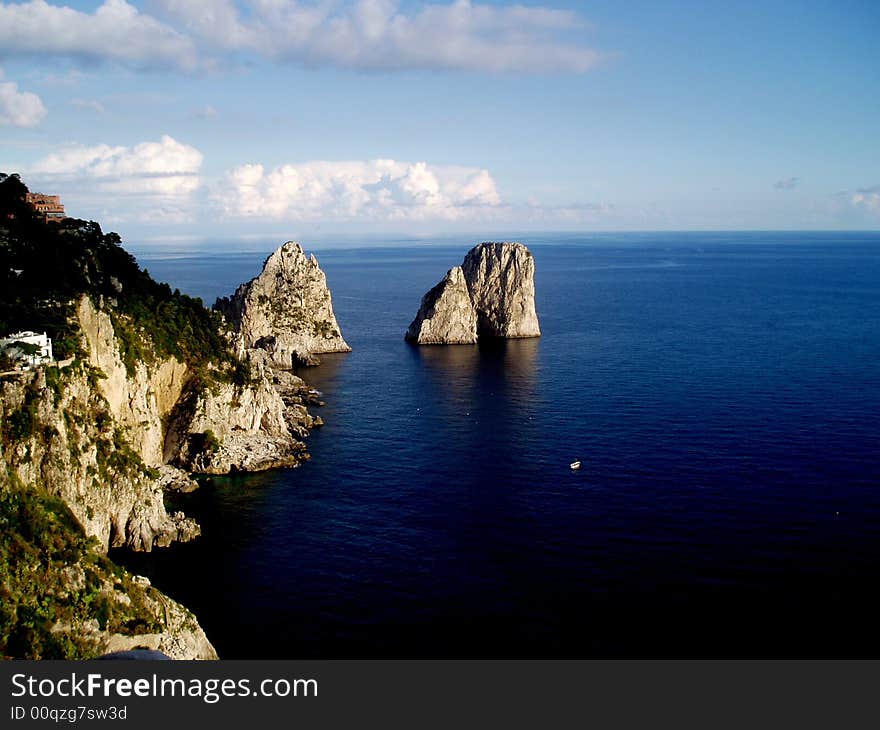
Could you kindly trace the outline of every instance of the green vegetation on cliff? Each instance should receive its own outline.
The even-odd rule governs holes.
[[[4,475],[9,483],[0,486],[0,658],[75,659],[93,657],[99,649],[98,631],[136,635],[162,630],[155,614],[147,608],[145,588],[135,582],[129,574],[98,552],[96,540],[87,537],[63,501],[40,490],[25,488],[12,477]]]
[[[200,299],[187,296],[152,278],[121,245],[117,233],[103,233],[98,222],[73,219],[47,223],[23,202],[27,189],[17,176],[0,173],[0,291],[0,335],[23,329],[47,332],[53,339],[56,357],[60,359],[76,354],[79,339],[72,323],[72,315],[77,299],[84,294],[110,313],[126,366],[131,374],[139,361],[150,363],[156,359],[173,356],[198,370],[209,362],[224,368],[230,378],[242,378],[247,374],[241,363],[234,357],[222,332],[220,315],[206,308]]]
[[[56,359],[74,358],[73,364],[43,366],[32,372],[5,375],[0,381],[0,642],[0,658],[86,658],[103,652],[111,639],[201,630],[187,611],[101,554],[108,545],[86,535],[83,524],[93,533],[92,517],[100,517],[107,504],[118,506],[120,496],[134,491],[131,511],[147,524],[154,504],[151,483],[159,474],[146,466],[129,439],[128,431],[115,420],[98,384],[106,375],[87,361],[76,309],[84,295],[110,317],[124,364],[131,376],[141,362],[149,364],[172,356],[187,364],[188,389],[210,387],[219,379],[242,383],[251,377],[247,366],[234,356],[222,328],[222,318],[195,299],[154,281],[121,246],[117,233],[103,233],[98,223],[72,219],[47,223],[25,204],[26,187],[17,176],[0,174],[0,337],[19,330],[45,331],[52,338]]]

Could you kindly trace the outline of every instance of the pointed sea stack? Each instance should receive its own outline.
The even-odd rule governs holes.
[[[477,342],[477,317],[464,276],[462,267],[456,266],[448,271],[443,280],[423,296],[420,308],[406,335],[407,340],[421,344],[473,344]]]
[[[405,338],[414,344],[473,344],[480,338],[524,338],[540,336],[540,329],[535,308],[534,259],[530,251],[520,243],[480,243],[468,252],[461,267],[452,268],[443,280],[423,297],[419,311],[407,330]]]
[[[223,313],[236,330],[241,350],[265,350],[276,367],[289,368],[298,365],[317,364],[316,354],[352,351],[343,338],[332,308],[331,295],[326,283],[326,278],[314,255],[307,256],[299,243],[290,241],[285,243],[267,258],[260,275],[239,287],[231,297],[218,299],[214,307]]]

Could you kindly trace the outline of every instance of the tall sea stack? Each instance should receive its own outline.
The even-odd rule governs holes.
[[[266,259],[261,273],[249,282],[241,285],[231,297],[218,299],[214,307],[222,312],[237,331],[240,350],[265,350],[276,367],[289,368],[293,366],[317,364],[316,354],[351,351],[343,338],[333,311],[330,291],[325,276],[313,254],[307,257],[299,243],[290,241],[285,243]]]
[[[521,243],[487,243],[478,244],[467,253],[462,265],[449,270],[443,280],[423,297],[418,313],[406,332],[405,339],[416,344],[474,344],[481,338],[523,338],[540,336],[540,329],[535,308],[534,259],[530,251]]]

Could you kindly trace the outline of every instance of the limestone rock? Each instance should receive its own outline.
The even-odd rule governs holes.
[[[66,500],[88,534],[94,534],[105,548],[123,545],[140,551],[195,537],[199,532],[196,522],[166,513],[163,491],[191,491],[199,485],[183,471],[218,474],[295,465],[309,457],[302,441],[315,424],[305,405],[315,403],[305,383],[293,373],[273,368],[273,355],[261,349],[245,351],[253,376],[250,382],[237,385],[222,380],[206,385],[183,364],[170,357],[150,364],[137,362],[132,373],[124,365],[110,315],[84,296],[75,310],[87,359],[86,372],[66,371],[66,383],[59,403],[46,401],[46,424],[64,423],[57,439],[33,444],[32,450],[66,462],[65,469],[43,468],[43,474],[31,475],[35,466],[22,457],[19,470],[23,479],[40,478]],[[104,480],[99,462],[117,430],[147,469],[130,469],[127,475],[113,475],[112,489],[95,488],[94,479]],[[103,412],[104,432],[84,427]],[[88,377],[88,368],[99,377]]]
[[[157,469],[159,476],[157,482],[160,487],[166,492],[187,493],[193,492],[199,488],[199,484],[185,471],[169,464],[162,464]]]
[[[534,258],[527,248],[519,243],[480,243],[467,253],[462,266],[451,269],[443,280],[423,297],[420,308],[406,334],[406,339],[417,344],[473,344],[481,337],[506,338],[540,337],[540,329],[535,308]]]
[[[165,508],[163,488],[152,470],[127,443],[123,445],[125,434],[113,417],[108,404],[94,385],[95,378],[85,363],[54,372],[52,386],[47,379],[47,369],[36,370],[17,380],[7,380],[0,384],[0,419],[4,422],[26,405],[32,416],[28,433],[5,444],[0,456],[0,472],[15,476],[23,485],[40,485],[50,493],[63,499],[88,535],[96,537],[102,548],[125,546],[135,550],[151,550],[154,546],[167,545],[173,540],[190,539],[198,533],[198,525],[180,515],[170,516]]]
[[[473,344],[477,342],[477,318],[462,268],[458,266],[449,270],[441,282],[424,295],[418,312],[406,334],[406,339],[417,344]]]
[[[477,315],[479,335],[502,338],[526,338],[540,336],[540,329],[535,308],[534,259],[530,251],[521,243],[481,243],[470,250],[466,256],[462,267]]]
[[[66,502],[88,536],[95,536],[104,550],[121,546],[143,551],[194,538],[200,532],[197,524],[180,513],[169,514],[165,504],[165,492],[197,489],[197,483],[181,470],[218,474],[296,465],[308,457],[303,440],[315,424],[305,405],[314,401],[305,383],[291,372],[271,369],[267,352],[251,360],[253,379],[239,386],[221,379],[208,383],[188,372],[187,366],[172,359],[136,363],[133,373],[126,370],[119,353],[119,345],[109,315],[84,296],[75,310],[87,359],[65,367],[40,369],[0,383],[0,423],[26,407],[34,415],[27,437],[5,444],[0,457],[0,472],[13,474],[24,484],[39,484]]]
[[[165,455],[167,460],[191,472],[218,474],[294,466],[308,457],[305,446],[300,439],[307,436],[313,422],[299,394],[307,389],[301,379],[290,372],[259,368],[255,382],[242,386],[218,382],[207,388],[194,388],[184,394],[169,421]]]
[[[132,446],[149,466],[157,466],[163,463],[164,430],[162,419],[168,415],[180,397],[188,377],[187,366],[173,358],[166,359],[151,367],[142,362],[137,363],[133,374],[129,375],[120,355],[119,344],[109,314],[95,307],[89,297],[81,297],[77,307],[77,321],[90,365],[100,370],[106,376],[97,380],[97,388],[106,400],[117,423],[126,430]]]
[[[214,660],[218,658],[216,651],[208,639],[193,613],[185,607],[152,587],[148,578],[123,572],[123,581],[127,590],[117,581],[104,580],[100,586],[100,592],[106,603],[131,606],[133,597],[137,602],[140,614],[152,622],[152,631],[139,634],[137,625],[132,632],[113,631],[100,628],[97,619],[74,624],[56,623],[51,630],[57,634],[73,633],[79,642],[90,647],[94,656],[135,649],[146,649],[158,651],[175,660]],[[84,580],[82,568],[76,565],[68,569],[73,573],[79,572]],[[92,580],[100,579],[92,573]]]
[[[236,331],[240,355],[251,349],[260,349],[268,352],[275,367],[288,368],[298,365],[317,364],[316,354],[339,352],[349,352],[350,348],[343,338],[333,311],[331,297],[324,274],[314,256],[307,256],[298,242],[286,242],[268,257],[259,276],[240,286],[231,297],[218,299],[214,307],[223,313]]]
[[[307,260],[300,247],[291,243],[270,256],[263,273],[271,282],[258,278],[242,288],[238,348],[251,367],[231,375],[224,363],[206,362],[195,368],[173,358],[154,355],[138,362],[122,361],[120,340],[114,330],[114,316],[122,316],[112,299],[80,297],[69,324],[81,335],[81,356],[0,380],[0,422],[5,432],[0,457],[0,491],[9,487],[38,488],[62,499],[87,536],[96,538],[98,551],[120,546],[143,551],[194,538],[201,533],[197,523],[180,512],[168,512],[165,502],[166,491],[190,491],[198,486],[182,469],[216,474],[295,465],[308,457],[303,440],[317,423],[306,405],[323,405],[303,381],[288,370],[295,358],[307,359],[317,352],[349,350],[338,330],[324,276],[313,257]],[[192,614],[151,587],[149,599],[137,600],[148,622],[131,627],[102,628],[92,619],[52,628],[81,638],[97,653],[143,646],[180,658],[213,658],[217,656]],[[118,603],[133,602],[132,585],[120,589],[112,579],[106,592]],[[270,291],[276,303],[290,304],[295,296],[299,312],[288,317],[283,307],[259,308],[268,301]],[[244,335],[262,331],[250,348],[244,346]],[[77,573],[68,582],[74,587],[83,582]],[[284,327],[286,320],[298,322],[300,327]],[[250,309],[247,291],[258,305]],[[149,349],[150,332],[141,332]]]

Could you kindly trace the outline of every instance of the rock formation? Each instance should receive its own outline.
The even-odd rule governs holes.
[[[477,342],[477,314],[472,302],[462,268],[458,266],[449,270],[441,282],[424,295],[418,312],[406,335],[409,340],[424,344],[473,344]]]
[[[66,502],[87,534],[96,537],[103,549],[122,546],[145,551],[199,535],[199,525],[179,512],[168,513],[164,501],[164,491],[189,491],[197,486],[186,472],[220,474],[295,465],[309,456],[302,440],[317,423],[306,407],[315,403],[306,384],[292,373],[276,371],[257,358],[251,364],[251,379],[237,384],[218,378],[208,382],[172,357],[149,364],[141,362],[129,373],[120,355],[119,343],[110,316],[84,295],[75,309],[85,359],[62,369],[40,369],[0,383],[0,423],[27,413],[27,432],[3,445],[0,468],[7,467],[24,484],[40,484]]]
[[[298,365],[317,364],[316,354],[337,352],[349,352],[350,348],[343,338],[333,311],[330,292],[326,283],[326,278],[313,254],[307,257],[299,243],[287,242],[268,257],[259,276],[240,286],[231,297],[218,299],[214,308],[223,313],[236,331],[238,350],[242,356],[246,350],[258,349],[267,352],[276,367],[289,368]]]
[[[138,362],[127,371],[110,313],[84,295],[75,306],[72,324],[81,337],[81,357],[62,367],[48,366],[0,380],[0,422],[4,445],[0,453],[0,497],[14,489],[33,489],[60,498],[86,536],[96,538],[95,549],[103,553],[114,546],[146,551],[200,535],[197,522],[165,506],[165,491],[190,491],[198,486],[186,472],[225,473],[294,465],[309,456],[302,440],[321,420],[310,416],[306,405],[322,405],[300,378],[287,371],[276,371],[257,356],[250,362],[250,376],[238,384],[218,376],[198,372],[172,357]],[[76,637],[76,646],[88,655],[137,646],[156,648],[175,658],[216,658],[215,653],[192,613],[151,587],[141,590],[127,580],[122,590],[109,572],[106,586],[99,589],[116,615],[134,611],[131,631],[124,627],[108,628],[80,615],[89,611],[71,611],[80,618],[61,621],[51,629],[52,635]],[[84,567],[87,557],[71,563],[56,582],[78,592],[76,575],[97,569]]]
[[[49,321],[65,358],[30,370],[3,371],[0,383],[0,571],[4,600],[0,602],[0,657],[87,658],[103,652],[141,646],[157,649],[175,658],[213,658],[217,656],[192,613],[107,558],[110,547],[146,551],[200,535],[198,523],[165,505],[166,494],[199,488],[190,472],[217,474],[295,465],[308,457],[303,439],[323,422],[309,413],[307,406],[324,404],[289,368],[322,352],[349,351],[335,320],[326,281],[314,257],[308,259],[297,244],[286,244],[267,259],[262,275],[237,290],[224,309],[236,332],[229,331],[219,316],[204,309],[202,303],[153,280],[120,245],[117,234],[104,234],[96,222],[73,221],[68,225],[42,226],[14,201],[28,191],[16,178],[0,174],[0,232],[5,263],[16,276],[5,279],[0,318],[5,322]]]
[[[234,331],[199,301],[152,280],[121,247],[117,234],[104,234],[95,221],[41,227],[20,208],[4,209],[14,197],[0,195],[0,231],[5,262],[17,272],[0,301],[4,321],[49,321],[63,342],[66,359],[29,370],[3,371],[0,385],[0,573],[4,600],[0,602],[0,657],[87,658],[103,652],[139,647],[155,648],[175,658],[216,658],[216,654],[190,611],[108,559],[107,551],[118,546],[145,552],[200,535],[198,523],[165,505],[166,493],[198,489],[192,472],[218,474],[295,465],[309,457],[302,439],[323,422],[309,413],[307,406],[324,404],[290,369],[296,363],[310,362],[316,353],[349,351],[334,316],[324,274],[313,257],[307,258],[298,244],[287,243],[266,260],[262,274],[219,303]],[[0,174],[0,187],[10,179]]]
[[[188,471],[209,474],[221,474],[294,466],[308,457],[303,440],[317,420],[309,414],[305,404],[309,401],[308,386],[292,373],[259,368],[259,377],[246,387],[236,387],[230,384],[216,385],[212,388],[195,388],[184,394],[170,418],[166,444],[166,459]]]
[[[123,648],[149,646],[178,659],[209,659],[218,657],[192,612],[112,563],[102,553],[115,545],[146,551],[200,535],[199,525],[179,512],[167,512],[164,500],[165,479],[186,478],[178,469],[163,468],[164,473],[147,466],[126,440],[126,431],[119,426],[96,386],[99,371],[80,361],[63,369],[43,368],[0,381],[0,419],[5,443],[0,451],[0,496],[6,509],[3,533],[0,537],[0,569],[6,576],[3,588],[13,593],[9,603],[15,613],[0,617],[0,656],[13,651],[32,658],[88,657]],[[40,614],[46,620],[28,640],[17,639],[16,617]],[[21,549],[22,535],[27,537],[53,553]],[[4,561],[15,560],[13,573]],[[16,501],[27,505],[26,509],[15,509]],[[8,640],[20,641],[12,650]]]
[[[106,626],[101,627],[99,621],[94,619],[68,626],[60,623],[55,625],[52,630],[56,633],[75,632],[77,642],[97,655],[134,649],[147,649],[159,651],[172,659],[183,660],[207,660],[218,659],[216,651],[208,639],[193,613],[185,607],[152,587],[147,577],[124,574],[122,585],[118,579],[101,581],[100,592],[105,601],[119,612],[137,601],[141,624],[135,632],[124,633]],[[67,569],[72,585],[85,582],[85,572],[77,565]],[[95,582],[94,572],[90,579]]]
[[[127,431],[128,440],[132,447],[148,465],[157,466],[164,463],[165,433],[163,422],[179,399],[190,376],[187,365],[172,357],[161,361],[151,367],[143,362],[137,362],[132,373],[128,372],[121,356],[118,338],[109,313],[96,307],[90,297],[80,297],[76,311],[77,322],[89,365],[99,370],[104,375],[97,380],[97,386],[117,423]]]
[[[418,344],[473,344],[481,337],[506,338],[523,338],[541,336],[535,305],[534,276],[534,257],[525,246],[519,243],[480,243],[467,253],[462,266],[451,269],[443,280],[423,297],[419,311],[407,330],[406,340]]]
[[[483,243],[470,250],[465,258],[462,267],[478,320],[478,335],[505,338],[524,338],[541,336],[535,308],[535,296],[534,279],[535,267],[533,255],[524,245],[517,243]]]
[[[149,580],[142,576],[132,576],[133,580],[141,584],[145,594],[144,608],[159,617],[159,626],[149,633],[131,634],[100,632],[97,636],[100,654],[145,648],[158,651],[175,660],[214,660],[219,658],[213,646],[208,639],[193,613],[183,605],[169,598],[151,586]]]
[[[63,499],[87,535],[96,537],[102,549],[121,546],[148,551],[155,546],[165,546],[176,540],[188,540],[200,534],[199,525],[178,512],[169,514],[164,503],[163,487],[155,473],[125,441],[125,433],[116,423],[106,402],[94,386],[95,379],[84,364],[67,368],[47,383],[47,370],[39,370],[0,383],[0,420],[7,424],[28,414],[23,426],[5,446],[0,457],[0,470],[13,476],[25,485],[41,485],[51,494]]]

